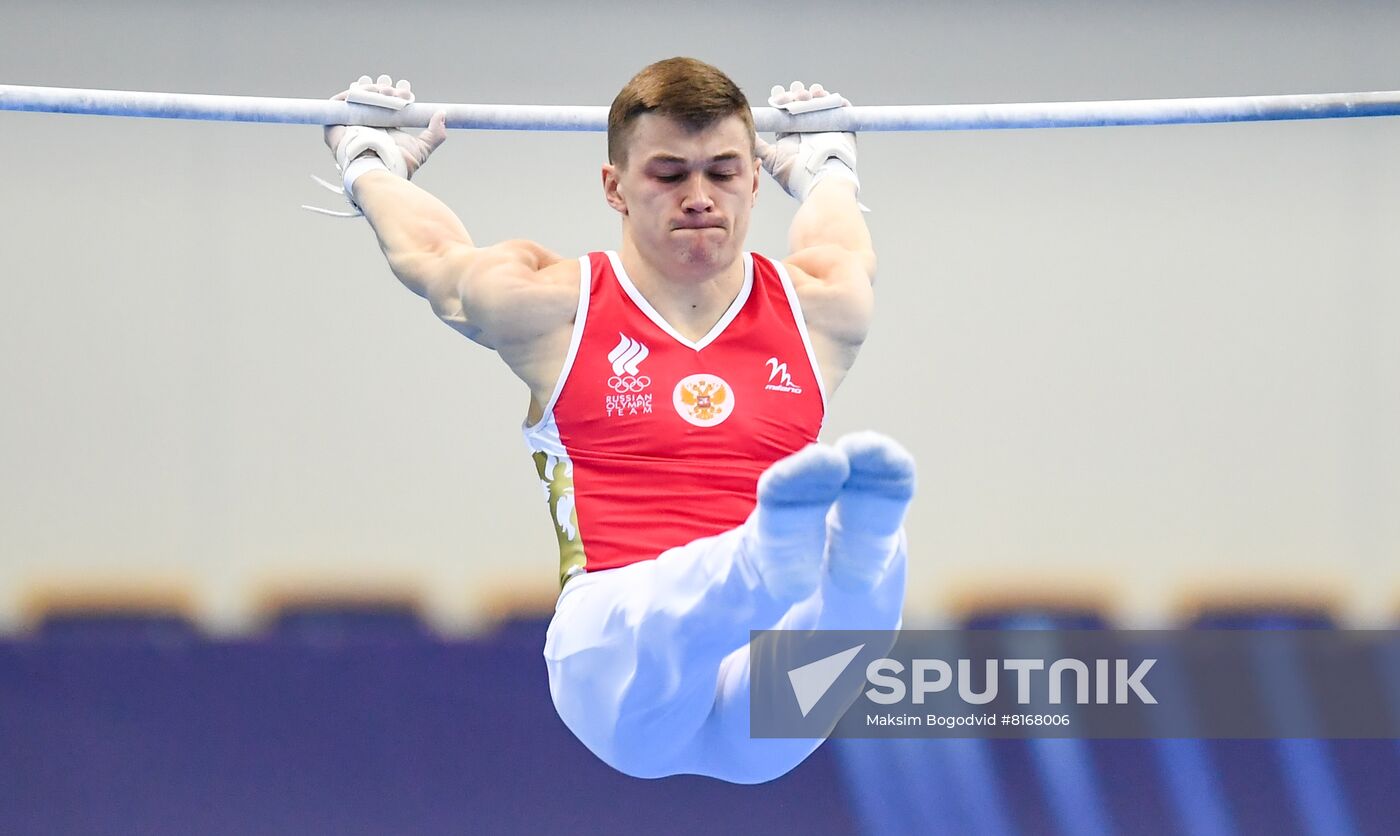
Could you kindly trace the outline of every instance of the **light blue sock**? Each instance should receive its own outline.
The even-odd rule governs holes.
[[[883,575],[897,547],[900,529],[915,488],[915,463],[908,451],[888,437],[872,432],[859,432],[844,436],[834,445],[849,461],[850,474],[836,502],[828,524],[828,569],[833,583],[845,590],[858,592],[873,589]]]
[[[827,513],[847,480],[850,472],[845,456],[832,447],[814,444],[773,464],[761,476],[758,483],[756,509],[748,524],[744,548],[769,594],[779,601],[788,602],[800,600],[814,593],[820,581],[825,549]]]

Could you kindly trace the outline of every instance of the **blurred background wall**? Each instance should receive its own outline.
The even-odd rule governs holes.
[[[826,437],[870,426],[902,439],[919,458],[921,486],[911,517],[910,619],[934,622],[985,596],[1058,595],[1090,599],[1124,623],[1153,623],[1202,598],[1310,595],[1359,624],[1392,618],[1400,589],[1400,299],[1400,118],[1347,121],[861,137],[863,195],[881,258],[877,328],[829,415]],[[288,594],[387,595],[417,601],[437,629],[467,632],[517,601],[547,608],[556,587],[552,538],[518,428],[527,395],[492,354],[455,336],[390,275],[364,222],[313,217],[297,205],[332,200],[306,176],[333,172],[316,128],[0,113],[0,403],[0,631],[23,629],[57,600],[90,594],[172,601],[214,632],[240,631]],[[1400,6],[1370,2],[877,3],[529,4],[35,3],[0,2],[0,83],[303,97],[330,96],[364,72],[409,77],[422,101],[606,104],[633,72],[654,59],[688,53],[721,66],[760,104],[772,83],[818,80],[861,104],[1078,100],[1396,89]],[[529,236],[568,256],[618,245],[619,221],[600,199],[601,134],[455,133],[418,180],[457,211],[479,243]],[[781,255],[794,204],[768,181],[763,184],[751,248]]]

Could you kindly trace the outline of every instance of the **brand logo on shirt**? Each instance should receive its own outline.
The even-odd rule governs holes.
[[[694,426],[711,427],[722,423],[732,414],[735,404],[734,389],[726,382],[714,374],[693,374],[678,382],[673,392],[673,403],[679,415]]]
[[[638,341],[619,332],[619,344],[606,356],[613,369],[613,375],[607,379],[607,384],[616,394],[607,396],[605,405],[608,416],[650,414],[652,409],[652,393],[644,391],[651,385],[651,378],[647,375],[640,373],[639,364],[649,356],[649,349]]]
[[[768,382],[765,386],[765,390],[769,390],[795,394],[801,394],[802,388],[794,384],[791,376],[787,370],[787,364],[779,362],[777,356],[768,358],[766,364],[770,370]]]

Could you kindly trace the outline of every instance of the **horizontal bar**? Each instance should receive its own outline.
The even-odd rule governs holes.
[[[1341,118],[1400,115],[1400,91],[1378,92],[1081,102],[882,106],[857,106],[794,116],[768,107],[752,109],[758,131],[935,131],[1115,126]],[[607,107],[595,106],[451,104],[419,102],[399,111],[327,100],[98,90],[0,85],[0,110],[179,119],[306,124],[354,124],[384,127],[424,127],[434,112],[445,109],[449,129],[564,131],[605,131]]]

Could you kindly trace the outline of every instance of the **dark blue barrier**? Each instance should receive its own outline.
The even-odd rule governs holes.
[[[390,610],[311,610],[283,615],[262,638],[234,641],[208,641],[178,619],[102,616],[53,619],[34,636],[0,642],[0,834],[584,834],[855,833],[836,767],[826,746],[793,773],[770,784],[744,788],[693,776],[646,781],[624,777],[597,761],[564,727],[552,708],[542,657],[545,621],[511,622],[494,635],[468,641],[443,641],[426,632],[411,614]]]
[[[830,742],[791,775],[766,785],[742,788],[691,776],[644,782],[619,775],[596,760],[565,729],[552,709],[541,654],[545,621],[514,621],[479,639],[445,641],[428,632],[409,607],[306,607],[282,613],[259,638],[210,641],[179,617],[85,614],[49,619],[34,636],[0,642],[0,826],[2,834],[170,833],[231,834],[529,833],[802,834],[1176,834],[1394,833],[1400,814],[1400,745],[1394,741],[1058,740],[843,740]],[[1102,627],[1092,613],[1002,613],[972,619],[969,627]],[[1222,613],[1201,618],[1198,628],[1260,627],[1260,615]],[[1346,675],[1379,677],[1400,687],[1400,659],[1377,659],[1371,669]],[[1264,655],[1258,665],[1263,678],[1297,676],[1287,658]],[[1314,614],[1294,614],[1269,621],[1279,628],[1328,626]]]

